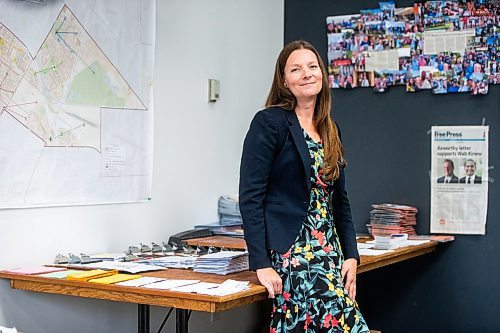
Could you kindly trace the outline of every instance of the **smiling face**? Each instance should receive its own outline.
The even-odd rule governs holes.
[[[445,161],[443,164],[443,171],[445,176],[451,177],[453,174],[454,168],[452,163],[448,161]]]
[[[475,174],[475,171],[476,167],[474,162],[470,160],[467,160],[465,164],[465,171],[467,176],[471,176]]]
[[[479,63],[475,63],[473,67],[474,74],[475,73],[481,73],[481,65]]]
[[[297,101],[307,99],[315,99],[317,95],[321,90],[322,86],[322,71],[319,65],[316,55],[311,51],[307,49],[297,49],[291,53],[286,62],[284,69],[284,81],[285,85],[295,97]]]

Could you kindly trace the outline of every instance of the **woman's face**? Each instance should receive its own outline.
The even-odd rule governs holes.
[[[311,51],[307,49],[299,49],[292,52],[287,60],[284,70],[284,74],[285,84],[292,94],[298,99],[315,97],[322,90],[322,71],[319,65],[316,55]]]

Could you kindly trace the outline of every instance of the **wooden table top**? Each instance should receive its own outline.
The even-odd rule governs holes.
[[[185,241],[188,245],[195,246],[213,246],[222,247],[230,249],[237,249],[246,250],[247,248],[244,238],[242,238],[214,235],[214,236],[203,237],[190,239]]]
[[[361,261],[357,271],[359,273],[367,272],[367,271],[405,260],[428,253],[434,251],[437,245],[437,242],[431,241],[432,242],[422,244],[417,246],[412,246],[399,248],[389,253],[383,255],[373,256],[360,256]],[[209,246],[215,244],[226,248],[243,249],[247,249],[247,247],[244,239],[224,236],[210,236],[208,237],[196,238],[185,241],[187,244],[193,246]],[[362,243],[370,238],[368,238],[358,240]]]
[[[267,298],[266,289],[259,284],[255,273],[248,271],[225,275],[219,275],[193,272],[192,270],[180,269],[166,269],[161,271],[142,273],[141,276],[151,276],[169,279],[193,279],[205,282],[221,283],[227,279],[242,281],[249,281],[250,289],[226,296],[214,296],[191,293],[135,287],[128,287],[109,284],[109,285],[87,282],[71,281],[64,279],[47,278],[34,275],[20,275],[0,271],[0,278],[9,279],[12,288],[22,290],[100,299],[177,308],[215,313]]]
[[[228,279],[243,281],[249,281],[250,289],[234,294],[222,297],[164,290],[159,290],[137,287],[129,287],[113,285],[105,285],[87,282],[70,281],[63,279],[47,278],[34,275],[20,275],[0,271],[0,278],[9,279],[12,288],[22,290],[100,299],[177,308],[209,312],[213,313],[226,310],[268,298],[267,291],[259,282],[255,273],[248,271],[225,275],[198,273],[191,270],[175,269],[167,269],[161,271],[144,273],[141,275],[159,277],[169,279],[193,279],[208,282],[220,283]],[[358,268],[358,273],[363,273],[381,267],[406,260],[434,251],[437,245],[436,241],[419,245],[404,247],[379,256],[361,256],[361,262]],[[243,239],[238,239],[238,243],[242,244]]]

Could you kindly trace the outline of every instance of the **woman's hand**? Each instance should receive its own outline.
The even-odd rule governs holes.
[[[350,298],[354,301],[356,296],[356,281],[357,261],[355,258],[351,258],[344,261],[342,265],[341,270],[342,281],[344,282],[344,286],[347,291]]]
[[[267,289],[269,294],[268,298],[275,298],[275,294],[282,294],[282,282],[281,278],[275,270],[270,267],[259,269],[256,270],[257,276],[261,284]]]

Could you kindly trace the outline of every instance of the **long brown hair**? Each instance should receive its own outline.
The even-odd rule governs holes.
[[[312,51],[316,56],[322,72],[322,88],[317,97],[313,118],[313,122],[322,140],[324,149],[324,165],[322,171],[324,180],[334,180],[338,179],[341,166],[345,166],[346,163],[343,156],[343,148],[339,138],[337,127],[335,126],[330,114],[331,111],[332,101],[325,67],[316,49],[308,42],[301,40],[297,40],[286,45],[280,53],[277,60],[272,84],[266,102],[266,107],[280,107],[289,110],[295,110],[297,105],[297,101],[295,97],[285,86],[284,68],[289,57],[292,52],[299,49],[306,49]]]

